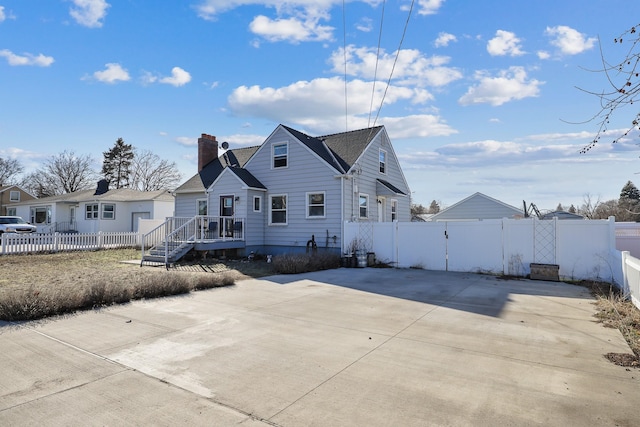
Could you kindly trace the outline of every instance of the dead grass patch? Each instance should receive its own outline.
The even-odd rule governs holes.
[[[122,303],[137,299],[176,295],[209,288],[233,285],[237,279],[247,276],[226,268],[217,272],[200,269],[186,271],[178,269],[168,271],[163,268],[140,268],[138,264],[126,264],[121,261],[139,259],[141,252],[131,249],[23,255],[1,256],[2,266],[0,270],[0,320],[31,320],[86,309]]]
[[[597,310],[595,317],[606,327],[615,328],[620,331],[632,350],[634,354],[622,353],[609,353],[604,356],[615,364],[622,366],[640,368],[640,310],[634,306],[632,302],[627,298],[618,290],[614,288],[609,284],[596,282],[584,283],[590,287],[596,299],[595,303]]]

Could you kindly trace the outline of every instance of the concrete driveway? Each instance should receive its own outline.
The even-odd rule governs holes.
[[[640,372],[613,365],[602,356],[609,352],[631,352],[620,333],[595,323],[593,300],[585,288],[559,283],[522,280],[502,280],[488,275],[370,268],[348,269],[243,281],[233,287],[200,292],[186,296],[147,301],[40,322],[0,327],[0,425],[183,425],[302,426],[549,425],[576,426],[597,425],[636,426],[640,424]]]

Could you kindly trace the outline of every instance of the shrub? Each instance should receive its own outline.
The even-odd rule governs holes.
[[[284,254],[273,257],[273,265],[276,272],[280,274],[294,274],[315,271],[337,268],[340,267],[340,257],[336,254],[324,252],[313,254]]]

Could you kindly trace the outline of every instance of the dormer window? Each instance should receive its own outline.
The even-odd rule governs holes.
[[[273,168],[286,168],[288,165],[288,143],[279,143],[272,146]]]
[[[386,174],[386,160],[387,152],[384,150],[380,149],[379,152],[379,169],[380,173]]]

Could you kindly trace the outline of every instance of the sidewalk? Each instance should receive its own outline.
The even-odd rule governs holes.
[[[237,286],[204,291],[185,296],[138,302],[36,323],[0,326],[0,425],[178,425],[307,426],[544,425],[637,425],[640,415],[640,370],[628,370],[610,363],[602,355],[609,352],[631,352],[618,331],[596,324],[592,299],[585,288],[554,282],[497,279],[493,276],[445,272],[367,268],[342,269],[292,276],[278,276],[239,282]]]

